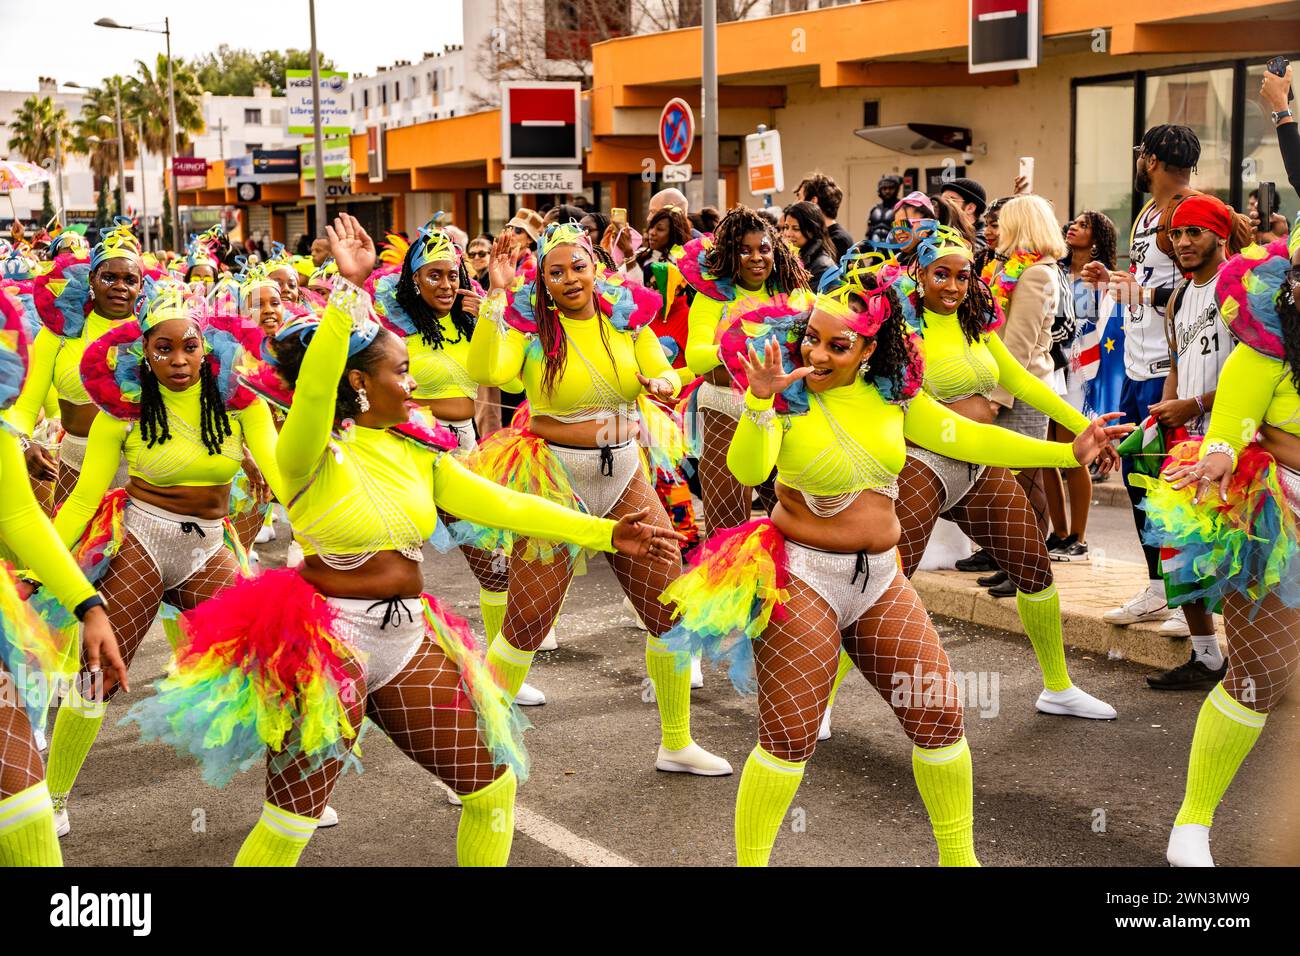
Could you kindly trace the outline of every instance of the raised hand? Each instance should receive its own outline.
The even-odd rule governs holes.
[[[669,528],[665,528],[645,522],[649,512],[646,508],[623,516],[617,521],[612,534],[612,543],[619,553],[636,558],[648,557],[651,561],[661,563],[680,563],[680,543],[686,540],[684,536]]]
[[[759,356],[751,343],[748,348],[748,358],[742,356],[740,360],[745,371],[750,392],[758,399],[767,399],[783,391],[793,382],[803,379],[814,370],[811,366],[797,368],[788,374],[784,373],[781,355],[781,347],[775,339],[769,339],[766,343],[763,356]]]
[[[356,218],[344,212],[336,217],[333,224],[326,226],[326,233],[330,246],[330,253],[334,258],[340,274],[347,280],[358,286],[363,285],[373,270],[377,257],[374,243]]]
[[[505,231],[494,240],[488,268],[490,289],[509,289],[515,279],[517,264],[519,260],[512,237]]]
[[[1132,432],[1136,426],[1131,424],[1111,425],[1109,423],[1122,417],[1122,413],[1116,412],[1100,416],[1092,421],[1089,426],[1076,437],[1072,445],[1075,456],[1081,466],[1087,466],[1100,456],[1113,440],[1122,438]],[[1113,460],[1107,456],[1103,461],[1102,467],[1113,468]]]

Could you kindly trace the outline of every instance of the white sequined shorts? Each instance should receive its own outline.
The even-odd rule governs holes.
[[[837,626],[841,631],[851,628],[881,597],[892,583],[899,572],[897,548],[877,553],[858,552],[850,553],[822,551],[786,539],[785,544],[789,573],[812,587],[826,602],[837,617]]]
[[[160,574],[164,591],[179,586],[205,567],[213,556],[224,547],[223,523],[221,519],[211,520],[176,514],[131,498],[125,511],[124,528],[149,555]]]
[[[1287,501],[1294,513],[1300,516],[1300,472],[1278,464],[1278,479]]]
[[[459,457],[467,455],[476,447],[478,439],[478,433],[475,421],[471,419],[453,421],[449,420],[439,422],[457,437],[458,445],[453,454]]]
[[[618,445],[595,448],[579,448],[548,442],[548,448],[565,467],[571,486],[589,514],[599,517],[606,517],[629,486],[641,463],[638,443],[626,441]]]
[[[908,458],[917,460],[937,476],[944,490],[944,500],[939,514],[948,513],[973,487],[986,470],[986,466],[972,464],[947,457],[919,447],[908,446],[905,451]]]
[[[328,597],[327,601],[338,613],[338,636],[344,639],[356,650],[363,669],[368,694],[378,690],[398,676],[415,655],[423,641],[426,631],[421,598],[417,597],[374,600]]]
[[[705,381],[698,388],[697,410],[709,410],[719,412],[738,422],[744,409],[744,396],[729,386],[721,386]]]
[[[66,467],[79,474],[83,467],[88,444],[88,438],[75,436],[65,433],[59,445],[59,462],[61,466]],[[115,489],[124,487],[129,477],[125,456],[120,461],[110,488]]]

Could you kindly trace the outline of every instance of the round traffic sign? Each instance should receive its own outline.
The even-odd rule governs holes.
[[[674,97],[668,101],[661,114],[658,131],[659,144],[663,157],[667,163],[675,165],[685,162],[691,151],[694,139],[695,123],[693,113],[689,104],[681,98]]]

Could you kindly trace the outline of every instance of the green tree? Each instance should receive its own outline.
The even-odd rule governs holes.
[[[310,52],[296,49],[256,52],[223,44],[216,51],[194,59],[191,65],[202,88],[216,95],[252,96],[257,83],[269,83],[273,95],[284,95],[287,69],[310,69]],[[334,69],[334,63],[321,55],[321,69]]]
[[[164,195],[164,246],[172,249],[170,202],[166,183],[175,149],[169,134],[169,109],[166,56],[159,53],[153,70],[144,61],[136,60],[137,72],[124,83],[124,112],[130,116],[132,123],[143,121],[143,143],[146,150],[164,155],[161,185]],[[189,145],[189,134],[204,130],[201,96],[202,91],[193,69],[183,61],[174,61],[175,106],[178,147],[183,150]]]
[[[43,165],[55,158],[57,137],[62,136],[67,147],[69,130],[66,109],[56,105],[51,97],[33,95],[23,102],[10,124],[11,133],[7,149],[18,152],[27,162]],[[43,184],[43,198],[42,221],[49,221],[55,214],[51,199],[51,185],[48,181]]]
[[[81,113],[72,126],[72,150],[88,158],[97,191],[97,225],[105,225],[109,222],[107,193],[113,192],[113,207],[117,215],[122,213],[113,183],[119,175],[115,93],[119,85],[125,85],[122,76],[106,77],[101,86],[88,89],[83,99]],[[124,101],[123,130],[125,160],[134,159],[136,154],[135,124],[126,122]]]

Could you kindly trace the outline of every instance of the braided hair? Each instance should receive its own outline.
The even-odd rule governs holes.
[[[783,293],[788,294],[799,288],[811,288],[811,279],[798,257],[781,238],[773,224],[754,210],[744,206],[737,206],[727,213],[718,224],[714,237],[714,247],[708,254],[706,264],[708,271],[717,276],[734,277],[740,273],[741,245],[745,235],[757,232],[766,235],[772,244],[774,265],[765,285],[769,294]]]
[[[344,369],[337,386],[335,417],[337,421],[352,419],[361,414],[358,394],[348,381],[348,373],[354,369],[372,374],[392,333],[382,328],[369,345],[347,358]],[[295,334],[280,340],[271,340],[268,344],[276,359],[276,370],[290,388],[296,388],[308,344]]]
[[[419,243],[412,245],[403,261],[402,267],[394,294],[397,302],[408,314],[425,343],[436,349],[442,348],[445,338],[441,324],[432,307],[423,299],[415,285],[415,275],[410,265]],[[458,335],[454,341],[468,340],[473,334],[475,319],[464,311],[462,297],[458,296],[454,300],[449,315]],[[464,263],[459,262],[457,276],[459,288],[468,290],[473,287]]]
[[[201,363],[199,376],[200,390],[200,432],[202,442],[209,455],[220,455],[225,439],[232,434],[232,427],[211,364],[206,359]],[[141,399],[140,429],[142,438],[149,448],[166,443],[171,437],[168,412],[165,405],[158,380],[147,362],[142,362],[140,371]]]
[[[991,316],[996,314],[995,300],[989,286],[976,274],[972,262],[972,275],[966,294],[959,305],[956,313],[959,327],[967,344],[973,344],[985,334]],[[916,313],[924,323],[923,268],[914,257],[907,267],[907,273],[916,285],[911,294]]]

